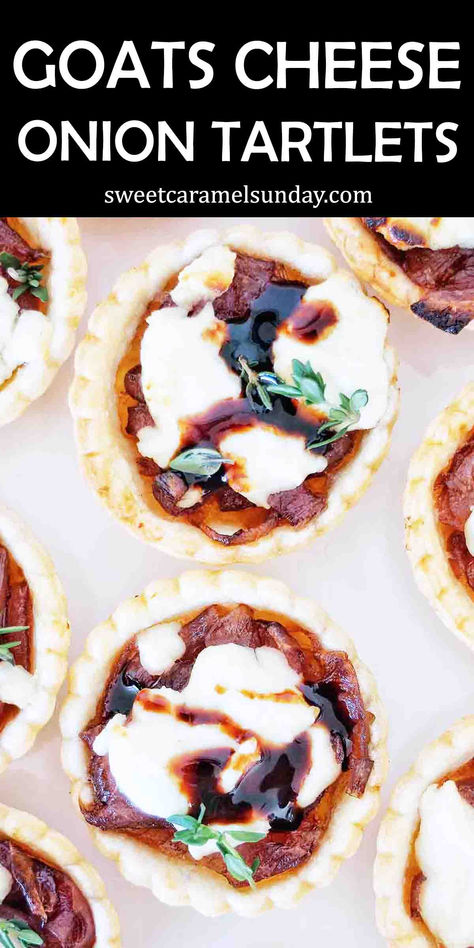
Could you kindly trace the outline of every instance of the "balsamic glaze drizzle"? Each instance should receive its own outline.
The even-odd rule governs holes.
[[[206,822],[243,823],[252,819],[255,814],[267,818],[272,830],[282,832],[295,830],[300,825],[304,812],[295,802],[310,765],[310,746],[308,737],[304,732],[286,746],[263,745],[261,759],[250,767],[232,791],[224,793],[218,788],[219,777],[231,754],[230,748],[203,750],[193,754],[183,755],[171,762],[171,766],[190,802],[192,815],[198,815],[201,802],[206,808]],[[306,701],[320,709],[319,721],[325,725],[343,749],[342,770],[347,769],[352,744],[347,728],[339,716],[330,686],[306,682],[299,687]],[[113,683],[107,698],[107,713],[111,716],[116,713],[129,715],[141,686],[129,676],[124,668]],[[219,719],[219,715],[203,709],[183,709],[183,719],[200,723]],[[157,701],[155,711],[165,710],[166,700],[162,706]]]
[[[243,356],[256,372],[272,370],[271,348],[276,336],[279,325],[287,319],[298,305],[307,289],[306,284],[295,282],[269,283],[261,295],[250,303],[248,314],[244,320],[227,322],[227,339],[219,352],[231,369],[241,374],[239,356]]]

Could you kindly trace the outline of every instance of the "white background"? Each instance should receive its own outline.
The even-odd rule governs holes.
[[[472,376],[474,334],[465,329],[457,338],[446,335],[406,312],[392,310],[390,337],[400,356],[401,409],[389,455],[364,497],[337,528],[305,550],[261,565],[255,571],[283,579],[300,595],[315,598],[354,639],[360,656],[373,670],[389,715],[391,768],[383,800],[422,746],[462,715],[474,711],[473,688],[474,656],[443,627],[415,586],[404,548],[401,501],[409,458],[422,437],[427,424]],[[151,579],[175,575],[193,563],[172,559],[135,539],[103,509],[79,471],[66,396],[73,372],[71,358],[44,397],[29,408],[24,416],[0,431],[1,476],[0,499],[21,514],[50,552],[67,592],[72,630],[72,659],[81,652],[85,636],[123,599],[141,590]],[[69,783],[60,766],[58,713],[40,734],[33,750],[0,777],[0,799],[7,804],[29,810],[69,836],[99,870],[120,916],[124,948],[155,948],[159,945],[231,948],[317,944],[319,948],[380,948],[385,943],[375,930],[372,873],[378,819],[367,830],[358,853],[343,866],[330,888],[311,893],[292,911],[275,910],[250,921],[229,915],[207,920],[188,908],[174,909],[157,902],[150,892],[127,884],[114,865],[97,852],[69,798]],[[89,305],[79,333],[84,334],[88,312],[107,294],[122,271],[139,262],[156,244],[184,235],[196,227],[218,224],[195,219],[129,219],[84,219],[80,221],[89,268]],[[292,230],[307,239],[331,246],[320,220],[296,219],[255,220],[261,227]]]

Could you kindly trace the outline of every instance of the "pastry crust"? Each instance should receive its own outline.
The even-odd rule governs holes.
[[[47,357],[41,361],[34,361],[20,367],[0,388],[0,426],[9,423],[21,414],[29,405],[46,391],[59,368],[69,356],[74,346],[75,333],[86,303],[86,259],[81,247],[79,227],[75,218],[17,218],[25,227],[35,243],[51,255],[50,269],[47,282],[49,299],[47,307],[47,317],[52,325],[52,333]]]
[[[380,790],[387,771],[386,737],[386,719],[372,675],[359,660],[352,642],[315,603],[294,596],[283,583],[238,571],[191,571],[178,578],[153,582],[141,594],[122,603],[110,618],[90,634],[83,654],[72,668],[69,680],[69,692],[61,713],[62,763],[72,782],[72,794],[77,807],[81,799],[86,805],[92,801],[88,777],[88,755],[79,734],[92,717],[113,663],[127,640],[146,627],[203,609],[214,603],[241,603],[288,617],[316,635],[326,648],[346,651],[356,670],[365,706],[376,717],[371,726],[370,755],[375,763],[365,791],[361,799],[345,795],[333,813],[327,833],[317,853],[306,863],[295,870],[258,884],[256,890],[234,889],[225,878],[198,864],[190,870],[189,864],[163,854],[118,832],[107,832],[88,826],[101,852],[115,860],[124,876],[132,883],[150,888],[156,897],[169,905],[190,905],[205,915],[218,915],[231,910],[243,915],[255,915],[274,906],[291,908],[310,889],[329,884],[342,862],[357,850],[364,828],[377,812]]]
[[[104,884],[96,871],[81,855],[74,845],[64,836],[51,828],[41,820],[30,814],[0,803],[0,833],[31,850],[34,854],[64,871],[74,882],[88,901],[94,920],[96,935],[95,948],[120,948],[121,943],[118,918],[114,908],[106,896]]]
[[[404,501],[406,547],[418,586],[430,602],[445,625],[460,639],[474,649],[474,602],[464,586],[456,577],[450,565],[438,524],[436,507],[433,495],[433,486],[437,476],[447,465],[457,449],[474,426],[474,383],[469,383],[460,394],[430,425],[421,444],[410,463]]]
[[[324,223],[331,237],[356,275],[363,281],[367,283],[388,302],[404,308],[408,308],[424,296],[423,290],[411,281],[400,267],[384,253],[382,247],[368,228],[364,226],[359,218],[335,218],[325,218]]]
[[[89,481],[108,509],[136,535],[172,555],[196,559],[207,563],[225,565],[238,562],[259,562],[269,557],[291,551],[307,543],[333,526],[364,492],[389,449],[391,431],[398,411],[398,391],[396,381],[396,356],[387,344],[385,352],[390,378],[389,396],[386,412],[376,427],[367,433],[357,454],[337,476],[330,491],[326,511],[300,530],[281,524],[265,536],[251,543],[224,547],[206,536],[196,526],[165,515],[156,502],[152,504],[144,497],[143,480],[137,469],[131,446],[120,430],[116,403],[115,378],[118,365],[131,341],[148,302],[179,271],[206,248],[219,240],[234,249],[289,264],[310,279],[320,282],[336,269],[335,259],[326,251],[285,232],[263,233],[252,227],[240,227],[221,234],[212,230],[194,232],[184,241],[157,248],[140,266],[129,271],[120,278],[110,296],[96,308],[90,319],[88,333],[76,351],[75,377],[70,394],[70,406],[75,421],[76,439],[82,466]]]
[[[435,948],[437,942],[426,934],[406,912],[403,897],[403,888],[406,864],[418,823],[419,801],[427,787],[464,764],[474,756],[474,716],[467,716],[460,720],[423,750],[414,765],[398,782],[379,830],[374,876],[377,924],[381,934],[385,936],[391,948]]]
[[[66,675],[70,633],[67,615],[67,605],[60,581],[49,556],[29,530],[13,512],[0,505],[0,542],[4,544],[23,571],[29,586],[33,606],[34,626],[34,667],[33,672],[36,683],[35,692],[30,702],[16,713],[15,717],[8,721],[0,732],[0,773],[6,768],[11,760],[23,756],[32,746],[37,734],[49,720],[54,710],[57,694]]]

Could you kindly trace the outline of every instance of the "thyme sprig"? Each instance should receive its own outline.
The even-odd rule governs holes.
[[[42,265],[30,264],[21,261],[15,256],[6,252],[0,252],[0,263],[6,270],[9,276],[20,284],[12,291],[12,297],[15,301],[24,293],[28,291],[35,297],[45,303],[48,299],[48,291],[46,286],[42,283],[43,275],[40,271],[44,270]]]
[[[11,641],[7,643],[0,643],[0,661],[6,661],[11,664],[15,664],[15,660],[11,650],[22,643],[19,641]],[[4,627],[0,629],[0,635],[13,634],[27,630],[29,626],[11,626],[9,627]]]
[[[272,410],[272,401],[269,393],[265,385],[261,380],[259,374],[252,369],[251,365],[243,356],[239,356],[238,360],[241,367],[241,374],[246,383],[245,394],[253,410],[257,412],[264,410]]]
[[[18,946],[31,946],[29,945],[39,946],[44,944],[43,939],[22,920],[0,918],[0,945],[4,948],[18,948]]]
[[[260,382],[266,386],[268,392],[272,394],[301,399],[308,405],[325,403],[325,395],[326,385],[320,372],[315,372],[309,361],[305,363],[295,359],[292,363],[292,372],[293,384],[288,384],[273,373],[259,373]],[[327,411],[328,421],[318,427],[314,438],[306,444],[309,449],[318,448],[331,443],[341,438],[349,429],[360,421],[361,410],[368,402],[368,392],[363,389],[356,389],[351,396],[339,393],[339,405],[330,405]],[[327,437],[320,437],[327,431]]]
[[[202,846],[211,840],[215,840],[217,848],[223,857],[228,872],[238,881],[247,882],[251,887],[255,887],[254,875],[260,864],[258,857],[249,866],[228,839],[244,842],[257,842],[265,837],[266,833],[261,833],[242,830],[217,831],[203,822],[206,807],[201,803],[198,819],[187,815],[176,814],[168,817],[168,821],[174,825],[182,828],[174,833],[173,841],[178,841],[190,846]]]
[[[287,384],[274,373],[260,373],[260,381],[266,385],[268,392],[290,398],[303,398],[306,404],[319,404],[325,400],[325,384],[320,373],[315,373],[309,361],[305,363],[295,359],[292,363],[292,370],[293,384]]]
[[[215,474],[224,463],[232,463],[232,461],[223,457],[217,449],[199,446],[187,449],[181,453],[170,462],[169,467],[173,470],[185,473],[193,474],[207,478]]]
[[[368,403],[368,394],[366,390],[358,389],[349,397],[341,393],[339,394],[340,404],[338,407],[331,407],[328,414],[328,421],[318,428],[316,437],[314,440],[307,443],[307,448],[317,448],[331,443],[341,438],[352,426],[357,424],[360,420],[360,410]],[[325,438],[319,437],[326,431],[331,433]]]

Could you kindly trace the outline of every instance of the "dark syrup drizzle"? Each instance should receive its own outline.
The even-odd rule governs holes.
[[[173,765],[173,771],[178,777],[182,787],[192,805],[192,811],[197,815],[201,802],[206,808],[206,822],[244,823],[257,814],[267,818],[272,829],[282,832],[298,829],[304,812],[296,804],[297,795],[309,767],[310,756],[308,738],[303,734],[286,747],[265,747],[260,761],[254,764],[243,776],[236,787],[228,793],[222,793],[218,788],[218,782],[221,771],[230,757],[229,749],[207,751],[182,756]]]
[[[310,765],[310,747],[307,735],[303,734],[284,747],[267,745],[263,747],[261,759],[250,768],[232,791],[223,794],[218,787],[219,776],[230,756],[229,748],[205,750],[195,754],[183,755],[174,761],[172,768],[192,806],[190,812],[197,817],[202,802],[206,808],[206,822],[244,823],[257,814],[267,818],[273,831],[285,832],[297,829],[301,822],[304,812],[296,803],[299,791]],[[344,753],[342,768],[346,771],[352,744],[348,730],[338,715],[335,705],[335,697],[330,686],[307,682],[300,687],[307,703],[320,708],[320,720],[339,741]],[[115,713],[130,714],[135,699],[142,688],[122,670],[110,689],[107,701],[107,712],[110,716]],[[175,711],[177,717],[194,724],[223,723],[223,715],[203,709],[183,708]],[[157,694],[147,705],[157,712],[166,710],[167,702]]]
[[[110,717],[117,713],[129,715],[131,711],[136,697],[141,689],[139,685],[132,680],[127,674],[125,669],[123,669],[113,683],[107,696],[106,705],[107,716]]]
[[[242,355],[257,372],[272,369],[271,348],[276,336],[279,325],[287,319],[298,305],[307,289],[304,283],[269,283],[261,295],[251,302],[248,314],[245,319],[227,323],[227,339],[219,352],[231,369],[240,374],[241,368],[238,358]]]

